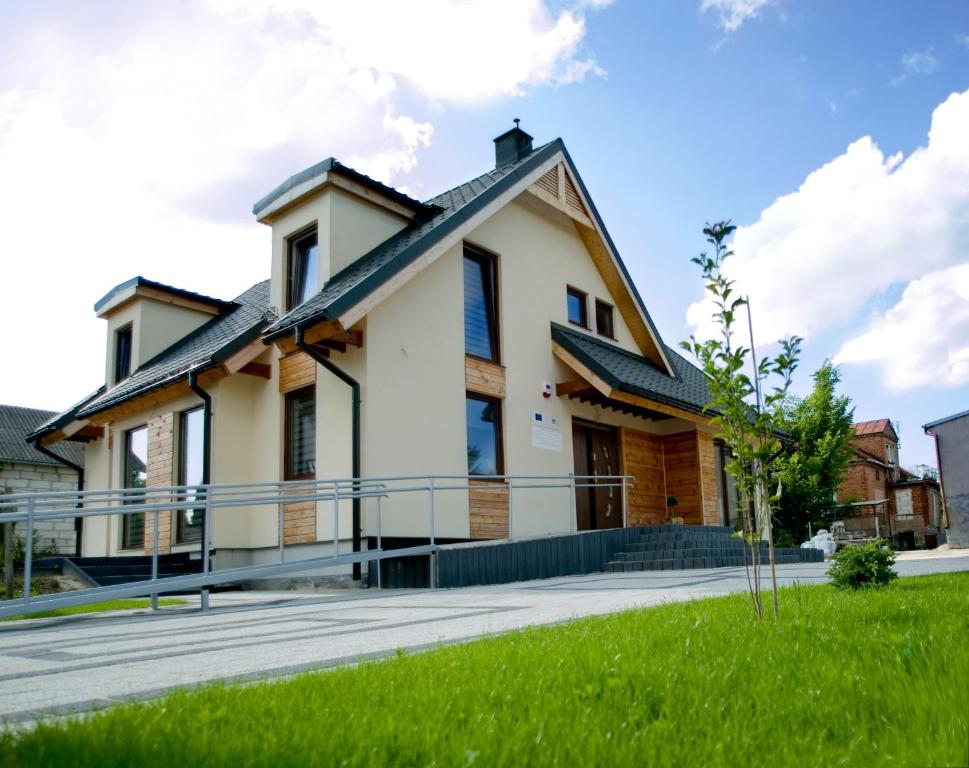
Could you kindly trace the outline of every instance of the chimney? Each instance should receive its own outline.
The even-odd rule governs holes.
[[[532,152],[532,137],[519,127],[520,119],[514,118],[515,127],[494,139],[496,162],[495,168],[499,169],[519,161]]]

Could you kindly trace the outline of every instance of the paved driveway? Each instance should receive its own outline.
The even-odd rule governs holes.
[[[187,606],[125,615],[95,615],[0,624],[0,724],[26,723],[47,716],[88,710],[131,698],[150,697],[172,688],[218,680],[251,680],[383,656],[399,648],[416,649],[585,616],[746,590],[743,568],[644,573],[598,574],[466,589],[427,591],[338,590],[327,594],[267,593],[225,593],[212,596],[212,611],[202,615],[193,597]],[[969,555],[940,557],[905,557],[896,568],[904,575],[969,569]],[[782,584],[824,582],[826,564],[778,566]]]

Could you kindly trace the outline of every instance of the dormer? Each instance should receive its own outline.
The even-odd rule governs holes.
[[[329,158],[291,177],[255,204],[252,211],[260,222],[272,227],[271,305],[284,315],[320,291],[330,278],[386,240],[414,223],[422,221],[440,210],[437,206],[426,205]]]
[[[228,302],[148,280],[139,276],[115,286],[94,305],[98,317],[107,320],[107,333],[105,383],[110,387],[125,379],[146,362],[183,337],[234,305]]]

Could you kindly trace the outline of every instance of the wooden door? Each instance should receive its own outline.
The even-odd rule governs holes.
[[[608,476],[613,477],[620,474],[618,437],[614,429],[593,425],[573,423],[574,470],[576,475]],[[586,530],[622,527],[622,493],[619,487],[595,487],[594,480],[578,481],[592,486],[578,489],[576,495],[577,530]]]

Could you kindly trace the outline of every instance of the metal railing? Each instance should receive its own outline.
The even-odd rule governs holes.
[[[439,475],[219,484],[10,494],[0,496],[0,524],[12,531],[16,523],[24,523],[23,597],[0,600],[0,617],[30,613],[121,598],[150,596],[153,609],[158,607],[158,593],[201,590],[203,610],[208,607],[208,587],[280,576],[298,572],[408,556],[429,556],[433,560],[437,553],[440,526],[437,509],[441,494],[470,491],[507,494],[508,540],[514,540],[523,515],[516,504],[516,493],[540,490],[568,490],[569,501],[565,507],[570,521],[564,529],[549,530],[532,535],[556,535],[576,530],[577,493],[584,489],[619,489],[623,521],[626,526],[626,498],[632,476],[561,475]],[[122,516],[143,515],[151,517],[151,577],[146,580],[33,596],[31,583],[34,567],[34,532],[38,523],[51,520]],[[212,570],[211,564],[216,518],[233,509],[276,509],[276,558],[274,562]],[[184,511],[202,512],[202,531],[198,547],[201,557],[201,572],[172,576],[159,575],[161,517]],[[332,503],[332,538],[299,543],[332,544],[332,553],[287,560],[286,505],[312,502],[319,512],[321,504]],[[426,530],[410,528],[402,537],[428,540],[428,544],[383,550],[383,503],[394,497],[426,493],[427,505]],[[377,547],[357,552],[340,552],[340,545],[351,537],[341,538],[341,504],[356,499],[372,501],[374,527],[363,534],[374,539]],[[268,550],[273,544],[231,548],[237,549]],[[380,566],[375,570],[380,587]],[[126,553],[105,551],[105,555]],[[431,587],[435,586],[432,566]]]

